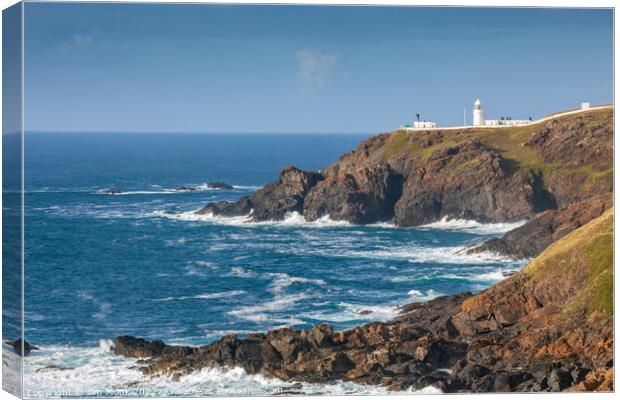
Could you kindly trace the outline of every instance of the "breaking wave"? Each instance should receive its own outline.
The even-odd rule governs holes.
[[[416,245],[406,245],[370,250],[352,250],[341,252],[341,256],[366,258],[371,259],[400,260],[405,260],[412,263],[435,263],[458,264],[491,264],[509,262],[515,262],[511,257],[490,253],[483,253],[467,254],[463,251],[468,248],[464,246],[446,247],[424,247]]]
[[[260,226],[291,227],[307,227],[311,228],[334,227],[347,227],[353,225],[346,221],[342,221],[332,220],[329,216],[325,216],[313,221],[306,221],[303,215],[297,212],[292,212],[286,213],[284,219],[279,221],[272,220],[268,221],[255,222],[250,219],[251,215],[233,217],[215,216],[212,214],[197,214],[197,210],[178,213],[172,213],[161,211],[156,211],[152,213],[153,216],[162,217],[185,221],[202,221],[218,225],[225,225],[239,227],[256,227]]]
[[[430,229],[447,230],[460,231],[475,234],[487,235],[496,234],[503,234],[524,224],[528,221],[525,220],[511,223],[481,223],[474,220],[452,219],[445,217],[440,220],[432,223],[420,226],[419,229]]]
[[[204,300],[217,299],[222,299],[222,298],[226,299],[246,294],[246,292],[242,290],[235,290],[233,291],[229,291],[213,293],[207,293],[201,294],[194,296],[168,297],[166,298],[156,299],[156,301],[166,301],[181,300],[200,299]]]

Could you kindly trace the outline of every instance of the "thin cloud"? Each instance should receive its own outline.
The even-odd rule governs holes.
[[[298,66],[297,71],[297,78],[298,82],[304,85],[312,87],[321,88],[325,86],[328,82],[329,74],[334,67],[340,60],[340,56],[337,54],[332,54],[316,49],[302,49],[296,53],[296,57]]]
[[[71,44],[78,47],[83,47],[88,46],[93,43],[93,37],[87,34],[77,33],[71,37]]]

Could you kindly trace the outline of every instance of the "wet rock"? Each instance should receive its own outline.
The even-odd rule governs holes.
[[[569,387],[573,380],[571,374],[568,370],[564,369],[554,369],[551,373],[548,378],[548,386],[550,391],[557,391],[555,392],[561,391]]]
[[[102,192],[103,194],[112,195],[120,194],[123,192],[119,189],[115,188],[110,188],[108,189],[107,189]]]
[[[553,242],[570,232],[586,224],[593,219],[599,217],[605,211],[613,206],[613,198],[611,193],[597,196],[591,199],[574,203],[563,209],[542,212],[525,224],[508,232],[500,238],[490,240],[481,245],[468,250],[467,253],[474,253],[487,252],[511,256],[517,259],[523,259],[535,257]]]
[[[22,339],[18,339],[11,341],[7,341],[6,343],[13,348],[13,349],[18,355],[22,355]],[[32,351],[39,350],[39,348],[30,344],[27,341],[23,340],[23,356],[25,356],[29,355]]]
[[[394,206],[401,194],[402,186],[402,177],[393,171],[387,162],[375,165],[365,166],[350,173],[342,173],[330,176],[316,184],[309,192],[305,200],[303,212],[307,220],[315,220],[325,216],[338,220],[344,220],[360,224],[366,224],[390,220],[394,214]]]
[[[248,216],[251,221],[281,220],[291,213],[296,212],[302,215],[304,199],[310,188],[323,178],[320,173],[303,171],[293,167],[287,167],[282,170],[278,181],[267,185],[250,196],[243,197],[235,202],[228,202],[210,203],[196,213],[199,214],[206,214],[228,216]]]
[[[173,189],[172,190],[172,191],[177,192],[194,192],[198,190],[194,187],[188,186],[180,186]]]
[[[213,189],[218,189],[231,190],[235,188],[233,186],[223,182],[212,182],[207,184],[207,187]]]
[[[150,358],[162,355],[163,351],[169,347],[163,342],[158,340],[150,342],[144,339],[127,336],[119,336],[114,341],[113,350],[114,354],[134,358]]]

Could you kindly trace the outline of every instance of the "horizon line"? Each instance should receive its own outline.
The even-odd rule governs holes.
[[[330,132],[326,131],[316,132],[295,132],[277,131],[273,132],[269,131],[252,132],[234,131],[223,132],[219,131],[120,131],[116,130],[112,131],[98,130],[23,130],[24,134],[32,133],[47,134],[61,133],[76,134],[82,133],[83,134],[99,133],[114,134],[266,134],[289,135],[303,134],[308,135],[367,135],[382,134],[375,132],[344,132],[340,131]],[[16,133],[21,133],[19,132],[4,132],[5,134]]]

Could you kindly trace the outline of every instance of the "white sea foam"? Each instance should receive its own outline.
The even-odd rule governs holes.
[[[158,299],[154,301],[168,301],[181,300],[200,299],[205,300],[227,298],[239,296],[247,293],[242,290],[233,290],[235,291],[230,291],[211,293],[206,293],[193,296],[170,297]]]
[[[256,276],[257,275],[253,272],[240,267],[232,267],[231,270],[230,275],[238,277],[247,278],[248,278]]]
[[[182,185],[188,188],[192,188],[195,190],[179,190],[179,188],[163,188],[159,185],[151,185],[152,188],[156,188],[156,190],[134,190],[122,191],[118,193],[111,194],[106,192],[110,189],[101,189],[94,192],[98,194],[114,196],[133,195],[160,195],[175,194],[190,193],[208,191],[221,191],[226,189],[210,187],[208,183],[202,183],[204,184],[192,185],[194,184]],[[233,185],[233,189],[240,190],[256,190],[260,188],[260,186],[253,186]]]
[[[502,280],[517,272],[517,270],[511,269],[502,268],[500,269],[492,270],[487,272],[477,273],[469,273],[466,271],[462,271],[465,273],[459,274],[448,274],[440,275],[437,277],[452,279],[463,279],[469,281],[476,281],[494,283]]]
[[[260,321],[267,321],[286,324],[292,321],[297,324],[302,322],[294,318],[285,318],[287,319],[278,318],[270,313],[288,310],[300,301],[311,297],[306,293],[294,293],[296,294],[280,295],[276,295],[271,301],[266,301],[259,305],[247,306],[232,310],[227,312],[227,314],[246,320],[257,322]]]
[[[474,220],[452,219],[445,217],[438,221],[418,227],[418,229],[428,229],[449,230],[453,230],[482,235],[499,234],[505,233],[526,223],[528,221],[521,221],[509,223],[481,223]]]
[[[437,292],[432,289],[428,290],[424,293],[418,290],[413,289],[408,292],[409,296],[417,301],[427,301],[443,295],[442,293]]]
[[[197,214],[197,210],[179,213],[168,213],[161,211],[156,211],[150,214],[154,216],[186,221],[202,221],[217,225],[223,225],[248,228],[265,226],[284,227],[304,227],[313,228],[336,227],[345,227],[352,226],[349,222],[333,220],[328,216],[324,216],[314,221],[306,221],[303,215],[297,212],[292,212],[286,213],[284,219],[277,221],[273,220],[267,221],[255,222],[251,220],[251,213],[245,216],[228,217],[222,216],[216,216],[211,213],[203,214]]]
[[[327,283],[321,279],[314,279],[310,278],[300,277],[291,276],[285,273],[266,273],[262,276],[269,278],[274,278],[272,282],[269,286],[270,291],[275,293],[279,293],[289,286],[296,283],[307,283],[319,285],[324,285]]]
[[[300,316],[304,318],[335,323],[342,323],[358,321],[387,321],[393,319],[399,312],[397,305],[385,305],[381,306],[373,305],[364,305],[342,302],[338,304],[338,311],[331,312],[327,311],[314,311],[303,313]]]
[[[398,246],[369,250],[348,250],[334,254],[347,257],[356,257],[374,259],[397,260],[405,260],[414,263],[435,263],[458,264],[483,264],[515,261],[508,257],[487,253],[467,254],[463,251],[467,248],[463,246],[447,247],[424,247],[414,244],[412,245]]]

